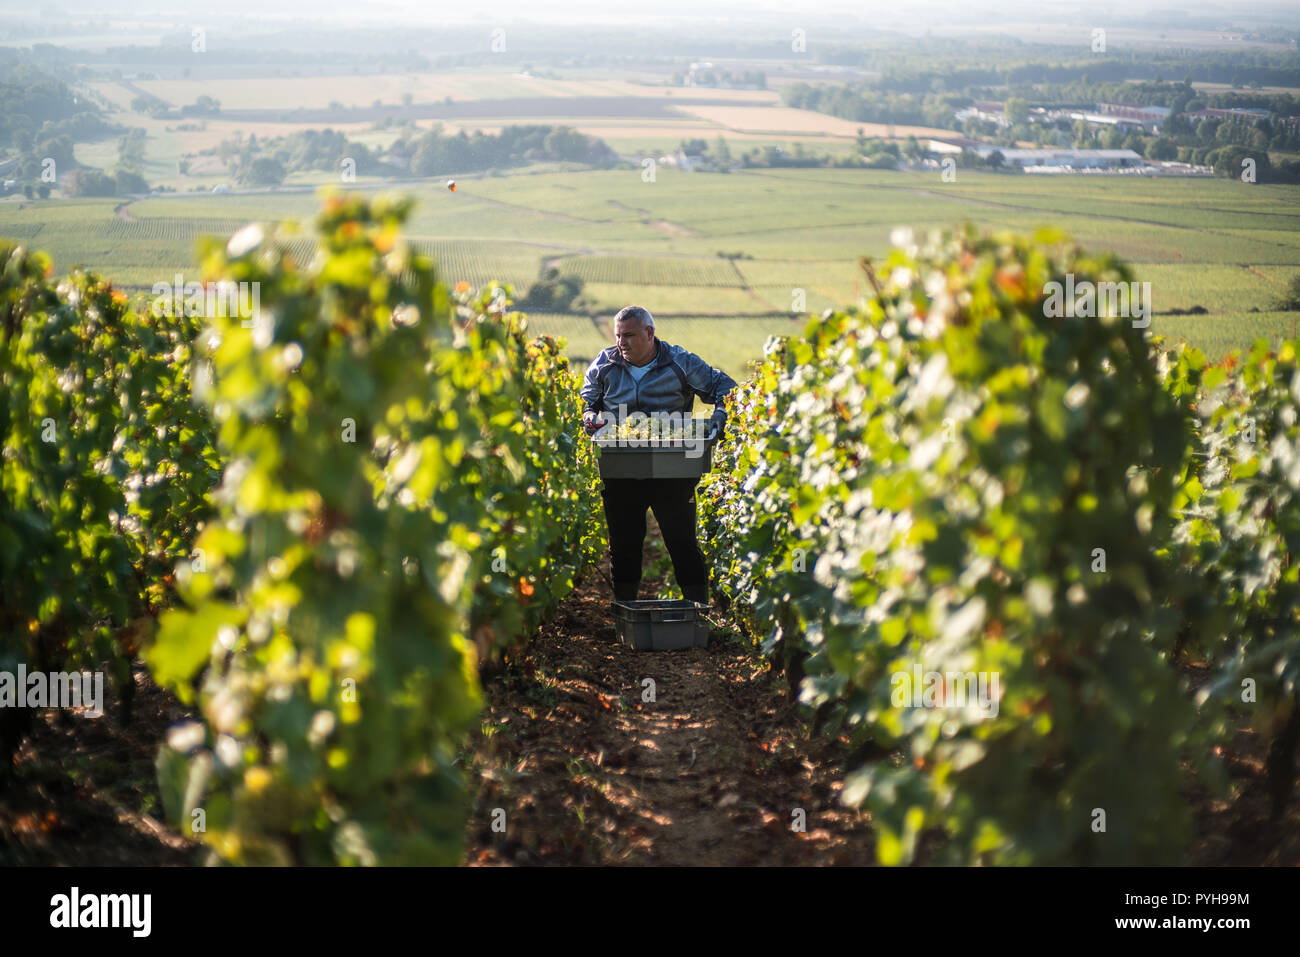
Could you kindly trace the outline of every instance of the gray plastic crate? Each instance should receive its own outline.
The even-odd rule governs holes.
[[[712,452],[716,439],[705,440],[699,439],[679,440],[653,439],[637,445],[618,445],[614,439],[592,439],[599,452],[599,469],[602,478],[625,478],[640,479],[663,478],[697,478],[710,471],[712,466]],[[697,434],[704,434],[704,427],[700,426]],[[705,424],[708,420],[694,420]]]
[[[703,614],[706,607],[685,599],[618,601],[613,602],[615,624],[620,642],[626,646],[642,650],[676,650],[694,647],[707,647],[710,634],[710,624]]]

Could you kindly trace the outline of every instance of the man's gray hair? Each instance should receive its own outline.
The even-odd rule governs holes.
[[[647,327],[655,329],[654,319],[649,311],[639,306],[633,305],[625,307],[617,313],[614,319],[615,324],[621,320],[634,320],[643,328]]]

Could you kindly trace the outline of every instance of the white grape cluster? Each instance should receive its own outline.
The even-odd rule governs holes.
[[[636,415],[618,422],[611,422],[597,433],[597,440],[607,442],[663,442],[674,443],[703,438],[708,432],[708,420],[690,419],[683,420],[679,417],[647,417]]]

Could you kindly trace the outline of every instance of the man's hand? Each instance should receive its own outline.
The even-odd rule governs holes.
[[[709,421],[709,425],[706,438],[710,439],[721,438],[725,426],[726,418],[726,414],[725,409],[716,408]]]
[[[607,424],[600,413],[593,410],[588,410],[583,413],[582,420],[584,427],[589,434],[593,434]]]

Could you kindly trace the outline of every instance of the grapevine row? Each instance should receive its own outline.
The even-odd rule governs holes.
[[[90,668],[107,661],[119,695],[129,709],[132,689],[128,665],[165,601],[172,563],[186,554],[195,529],[207,515],[206,496],[219,471],[207,420],[191,403],[190,352],[195,322],[184,317],[151,319],[132,312],[125,295],[95,275],[77,272],[57,284],[50,282],[51,264],[45,255],[3,243],[0,247],[0,300],[4,309],[0,332],[0,434],[5,452],[0,478],[0,669],[11,671],[21,664],[43,671]],[[0,761],[5,767],[31,715],[20,708],[0,712]]]
[[[159,755],[160,783],[171,825],[206,842],[216,859],[247,863],[452,863],[459,859],[467,797],[455,755],[480,710],[479,668],[490,668],[542,623],[604,547],[593,451],[578,440],[577,376],[552,338],[529,338],[498,287],[449,293],[430,263],[400,237],[409,202],[331,198],[317,223],[319,255],[304,263],[254,225],[227,244],[203,243],[203,280],[257,283],[260,314],[204,317],[132,309],[125,296],[97,277],[78,273],[54,286],[46,257],[4,246],[0,426],[5,442],[0,528],[3,593],[0,669],[110,666],[129,701],[131,657],[140,652],[157,681],[196,709],[200,720],[172,729]],[[5,708],[0,736],[8,754],[21,738],[27,713]]]
[[[576,376],[551,339],[527,340],[496,287],[452,298],[429,262],[400,235],[410,201],[333,197],[316,223],[321,254],[304,271],[256,232],[243,234],[234,251],[211,243],[203,260],[209,276],[259,284],[262,320],[220,319],[213,324],[212,386],[204,401],[214,420],[224,475],[212,497],[216,515],[195,540],[203,567],[180,566],[176,583],[184,606],[167,613],[147,659],[156,679],[196,706],[203,720],[172,734],[160,757],[160,779],[171,820],[208,844],[218,859],[241,863],[450,864],[459,860],[467,802],[456,753],[480,710],[479,665],[498,657],[538,625],[602,549],[592,452],[579,441]]]
[[[1128,282],[1131,270],[1111,257],[1087,258],[1060,236],[979,236],[969,229],[893,251],[877,294],[860,311],[829,313],[810,322],[802,338],[771,339],[766,356],[733,398],[731,433],[701,491],[703,520],[726,602],[739,622],[788,673],[818,727],[847,738],[852,750],[843,799],[872,813],[882,863],[911,862],[926,832],[937,838],[936,860],[966,863],[1174,863],[1190,837],[1183,762],[1213,788],[1222,784],[1213,748],[1241,714],[1241,678],[1257,679],[1248,718],[1295,736],[1295,547],[1295,433],[1294,352],[1288,345],[1276,359],[1257,349],[1231,384],[1192,350],[1155,351],[1127,318],[1057,319],[1044,315],[1042,289],[1051,281]],[[1231,448],[1238,414],[1230,403],[1247,404],[1260,419],[1258,446]],[[1208,654],[1216,679],[1194,695],[1184,665],[1193,648]],[[956,683],[920,693],[918,678],[959,675],[964,693],[949,699]],[[986,701],[974,693],[983,679],[998,683]]]

